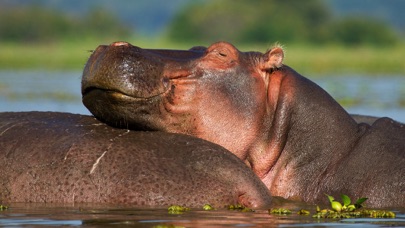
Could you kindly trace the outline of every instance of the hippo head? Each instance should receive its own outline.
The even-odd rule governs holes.
[[[83,103],[96,118],[112,126],[143,130],[155,130],[188,134],[218,143],[242,158],[243,152],[247,150],[252,140],[262,137],[260,129],[269,124],[266,117],[272,112],[266,104],[268,97],[267,87],[271,73],[281,67],[284,54],[280,47],[276,47],[263,54],[258,52],[241,52],[232,45],[225,42],[215,43],[208,47],[194,47],[186,51],[170,50],[142,49],[125,42],[115,42],[108,46],[102,45],[95,50],[89,59],[83,72],[82,87]],[[235,145],[234,140],[238,138],[245,143]]]

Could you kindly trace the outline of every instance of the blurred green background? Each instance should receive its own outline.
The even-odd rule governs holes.
[[[281,43],[286,49],[286,63],[304,74],[320,75],[325,74],[358,73],[370,75],[389,74],[405,75],[405,13],[405,1],[399,0],[220,0],[139,0],[135,1],[131,0],[68,0],[1,0],[0,5],[0,69],[24,69],[75,70],[82,69],[91,51],[101,44],[107,44],[119,40],[124,40],[141,47],[154,48],[178,48],[185,49],[197,45],[207,46],[216,41],[223,40],[231,42],[243,51],[266,51],[275,42]]]
[[[0,111],[56,111],[89,114],[81,102],[80,80],[82,70],[92,50],[101,44],[109,44],[115,41],[126,41],[144,48],[187,49],[193,46],[207,46],[216,41],[227,41],[232,43],[242,51],[266,51],[276,42],[283,44],[286,55],[284,63],[292,67],[301,74],[313,80],[332,95],[348,112],[353,113],[390,117],[405,122],[405,29],[405,0],[113,0],[0,0]]]

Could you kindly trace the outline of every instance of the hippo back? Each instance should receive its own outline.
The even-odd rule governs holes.
[[[149,206],[163,206],[178,204],[194,207],[199,207],[207,203],[218,206],[240,202],[250,206],[261,206],[269,204],[270,200],[267,189],[255,175],[235,156],[220,146],[189,136],[159,132],[139,132],[112,128],[88,116],[58,113],[28,112],[30,113],[0,113],[0,190],[0,202],[52,202],[75,203],[81,202],[102,203],[120,203]]]

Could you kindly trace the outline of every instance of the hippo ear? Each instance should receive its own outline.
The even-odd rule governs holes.
[[[279,68],[283,65],[284,53],[283,49],[279,46],[276,46],[264,54],[264,69],[262,70],[269,70]]]

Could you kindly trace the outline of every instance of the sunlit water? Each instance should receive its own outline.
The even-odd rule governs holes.
[[[269,215],[266,210],[259,210],[253,213],[245,213],[225,210],[225,209],[213,211],[192,210],[181,215],[170,215],[165,208],[155,209],[124,208],[120,205],[114,206],[99,206],[95,205],[77,206],[59,206],[46,204],[11,204],[8,210],[0,211],[0,226],[13,227],[57,226],[86,226],[90,227],[107,226],[120,226],[151,227],[159,225],[175,225],[181,227],[252,227],[256,226],[265,227],[277,226],[284,227],[368,227],[405,226],[405,209],[393,210],[398,213],[396,219],[370,219],[372,218],[334,220],[330,219],[315,219],[310,216],[300,216],[295,213],[287,216]],[[82,104],[80,89],[81,72],[0,71],[0,111],[55,111],[85,114],[90,114]],[[313,79],[342,103],[345,108],[351,113],[379,116],[387,116],[405,123],[405,76],[388,76],[375,78],[367,78],[359,76],[342,76],[336,77],[330,76],[326,78],[317,78]],[[290,208],[301,209],[302,205],[284,205]],[[314,206],[306,206],[310,211],[314,212]]]
[[[81,100],[80,85],[81,75],[81,71],[69,72],[25,71],[0,71],[0,111],[57,111],[84,114],[90,114],[86,108],[82,105]],[[364,77],[355,75],[339,76],[335,76],[331,75],[323,78],[313,78],[313,80],[326,90],[344,106],[350,113],[377,116],[387,116],[405,123],[405,76],[399,76]]]

